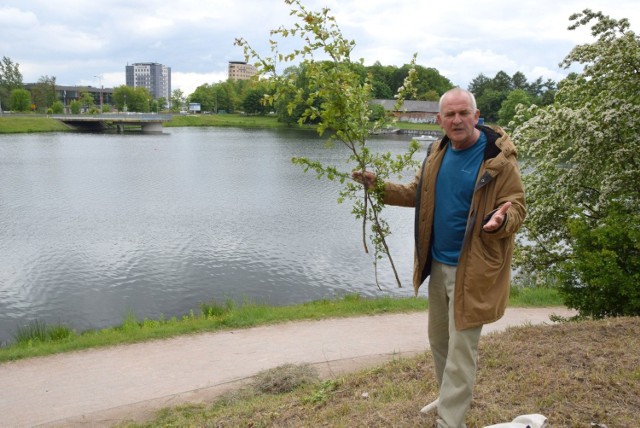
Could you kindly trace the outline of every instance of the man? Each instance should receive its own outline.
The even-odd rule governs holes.
[[[514,145],[502,128],[477,125],[480,113],[472,93],[456,87],[441,96],[437,121],[445,134],[442,140],[434,142],[429,154],[412,182],[407,184],[386,182],[384,186],[384,203],[415,208],[415,250],[413,283],[415,293],[426,278],[430,276],[428,288],[429,308],[429,340],[440,390],[439,399],[421,409],[425,413],[438,408],[438,427],[464,428],[464,418],[471,402],[476,373],[478,344],[483,324],[494,322],[503,316],[508,301],[514,236],[524,220],[526,213],[524,193]],[[373,173],[355,171],[352,178],[370,187],[374,186],[376,178]]]

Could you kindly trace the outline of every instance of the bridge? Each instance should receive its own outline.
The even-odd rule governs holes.
[[[118,132],[123,132],[126,126],[140,127],[143,133],[162,133],[163,128],[162,124],[172,119],[172,114],[134,113],[101,113],[103,114],[85,115],[49,115],[49,117],[56,119],[79,130],[86,131],[100,132],[115,127]]]

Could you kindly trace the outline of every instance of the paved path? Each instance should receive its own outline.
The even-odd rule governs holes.
[[[287,363],[309,363],[315,365],[324,377],[379,364],[395,356],[409,356],[424,352],[428,347],[426,332],[427,312],[409,313],[290,323],[239,330],[183,336],[166,340],[70,353],[0,364],[0,427],[28,427],[109,426],[126,419],[140,420],[152,416],[157,409],[183,403],[207,400],[238,386],[260,371]],[[515,325],[549,323],[549,314],[570,315],[566,308],[544,309],[508,309],[504,317],[498,322],[485,326],[483,334]]]

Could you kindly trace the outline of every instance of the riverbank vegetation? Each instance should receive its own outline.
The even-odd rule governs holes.
[[[175,114],[170,121],[163,123],[164,128],[181,127],[230,127],[247,128],[280,129],[316,130],[316,126],[281,123],[276,116],[268,115],[224,114]],[[74,131],[70,127],[55,119],[41,115],[19,115],[5,114],[0,116],[0,134],[42,132],[55,132]],[[440,131],[439,127],[434,124],[426,124],[402,122],[394,125],[395,129],[425,131]]]
[[[476,428],[509,421],[522,414],[538,413],[547,417],[550,427],[631,427],[637,425],[640,406],[640,352],[630,350],[640,350],[640,319],[636,317],[564,323],[553,325],[512,327],[503,332],[490,334],[481,339],[479,349],[479,364],[474,396],[466,421],[468,428]],[[203,427],[298,427],[302,426],[359,427],[401,427],[436,426],[435,414],[423,415],[419,411],[424,405],[436,398],[438,389],[434,374],[434,364],[430,352],[415,357],[394,359],[385,364],[342,375],[319,378],[313,367],[287,365],[261,373],[247,386],[227,394],[210,403],[188,405],[160,410],[154,420],[139,424],[123,423],[120,427]]]
[[[8,114],[0,115],[0,134],[26,133],[47,132],[63,132],[70,131],[71,128],[58,120],[47,117],[37,116],[31,116],[27,115],[23,116],[16,116]]]
[[[62,324],[50,325],[37,321],[18,328],[14,335],[14,341],[0,348],[0,362],[71,351],[168,338],[180,335],[252,327],[261,325],[303,320],[314,320],[326,318],[371,315],[386,313],[397,313],[426,310],[428,306],[427,300],[423,298],[363,298],[356,294],[350,294],[338,299],[314,301],[290,306],[274,306],[246,301],[238,305],[232,301],[203,303],[198,310],[192,310],[180,317],[138,320],[133,313],[128,315],[122,325],[103,329],[78,332]],[[562,306],[561,300],[553,289],[539,288],[514,288],[511,296],[510,307],[543,307]]]

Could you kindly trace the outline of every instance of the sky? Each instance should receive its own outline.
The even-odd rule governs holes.
[[[228,61],[244,61],[243,49],[234,45],[235,38],[244,38],[263,57],[271,56],[269,44],[270,31],[296,22],[284,0],[0,0],[0,54],[19,64],[24,83],[36,82],[42,76],[55,76],[57,84],[115,87],[125,84],[125,65],[141,62],[157,62],[172,68],[172,90],[179,89],[187,96],[200,85],[217,83],[227,79]],[[635,0],[482,0],[433,1],[421,0],[301,0],[306,8],[313,11],[329,8],[345,38],[355,41],[356,46],[351,55],[352,60],[363,59],[366,66],[375,63],[400,67],[417,55],[417,64],[436,69],[456,86],[465,87],[481,73],[490,78],[501,70],[510,75],[520,71],[531,81],[540,77],[558,82],[571,71],[581,71],[577,66],[565,71],[558,65],[574,46],[595,41],[587,26],[573,31],[568,30],[570,16],[587,8],[604,13],[615,19],[628,18],[633,32],[640,33],[640,7]],[[294,38],[282,42],[282,48],[293,48]]]

